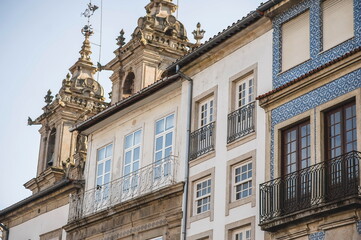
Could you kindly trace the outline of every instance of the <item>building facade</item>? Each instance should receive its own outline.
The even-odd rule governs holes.
[[[34,192],[32,196],[0,212],[0,226],[9,239],[51,239],[184,240],[232,240],[289,239],[306,240],[361,239],[360,184],[360,159],[361,97],[361,0],[274,0],[268,1],[203,44],[199,43],[204,33],[199,24],[193,33],[198,43],[190,44],[183,24],[173,16],[176,6],[171,0],[151,0],[146,7],[146,16],[140,18],[129,42],[125,43],[123,30],[117,39],[118,48],[114,51],[115,57],[104,66],[93,67],[90,57],[90,29],[84,28],[85,39],[80,55],[55,98],[48,93],[43,115],[28,124],[41,124],[41,139],[37,176],[24,185]],[[104,102],[102,87],[92,77],[99,70],[111,70],[112,91],[110,104]]]
[[[268,181],[260,185],[260,227],[268,233],[268,239],[361,239],[360,230],[360,163],[360,113],[360,54],[361,40],[360,22],[361,1],[338,0],[310,1],[291,1],[277,6],[271,11],[274,31],[273,36],[273,90],[258,97],[260,104],[267,112],[267,136],[266,177]]]

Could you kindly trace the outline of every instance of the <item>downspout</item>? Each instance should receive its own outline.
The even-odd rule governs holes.
[[[0,223],[0,227],[5,230],[5,237],[7,237],[3,240],[9,240],[9,230],[4,224]]]
[[[188,92],[187,106],[188,106],[187,112],[186,141],[186,147],[184,163],[185,168],[185,172],[184,181],[185,183],[184,188],[183,201],[182,226],[182,235],[181,239],[186,240],[187,234],[187,220],[188,204],[188,200],[189,178],[189,167],[190,145],[191,123],[192,106],[193,90],[193,80],[188,76],[183,73],[179,70],[179,65],[176,66],[176,71],[179,75],[180,76],[188,81],[189,81]]]

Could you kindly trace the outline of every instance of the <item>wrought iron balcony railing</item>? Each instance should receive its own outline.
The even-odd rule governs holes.
[[[215,122],[213,122],[191,133],[190,138],[190,160],[192,160],[198,158],[198,157],[214,150]]]
[[[359,167],[361,156],[360,152],[353,151],[333,159],[316,164],[298,171],[267,182],[260,185],[260,223],[262,224],[275,218],[284,216],[294,212],[307,209],[314,206],[325,204],[352,196],[358,196],[359,192],[359,184],[360,178]]]
[[[236,110],[228,115],[228,120],[227,139],[227,143],[230,143],[240,138],[249,134],[250,133],[254,132],[255,128],[255,122],[254,124],[255,118],[255,102],[252,102],[245,106]]]
[[[71,195],[70,200],[69,222],[76,220],[91,214],[115,205],[122,202],[150,193],[165,187],[172,185],[176,182],[176,176],[177,164],[176,157],[170,156],[166,158],[153,163],[107,184],[102,185],[87,191],[81,195]]]

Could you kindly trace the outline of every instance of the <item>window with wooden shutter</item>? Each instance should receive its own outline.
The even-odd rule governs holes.
[[[353,0],[327,0],[322,3],[323,29],[323,50],[327,50],[353,37],[354,35],[354,23],[353,4]]]
[[[308,10],[282,25],[282,71],[285,71],[309,59],[310,57],[310,15]]]

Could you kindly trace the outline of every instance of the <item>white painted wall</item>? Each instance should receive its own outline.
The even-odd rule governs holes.
[[[88,152],[85,171],[86,183],[86,190],[95,188],[96,176],[95,176],[97,164],[96,161],[97,150],[102,147],[113,142],[113,151],[111,177],[111,181],[118,179],[123,176],[124,146],[125,136],[139,129],[142,129],[142,141],[141,152],[140,169],[154,162],[155,121],[170,114],[175,114],[175,130],[173,147],[174,151],[172,155],[178,156],[178,162],[184,161],[180,153],[184,147],[184,134],[183,130],[184,120],[183,110],[181,106],[181,102],[180,85],[177,90],[170,91],[158,95],[158,99],[150,101],[148,100],[143,101],[141,106],[133,109],[104,127],[90,135],[89,139]],[[184,173],[184,167],[177,167],[177,181],[181,181]]]
[[[251,239],[263,239],[264,235],[258,226],[259,219],[258,215],[259,209],[258,203],[259,195],[259,185],[265,181],[264,177],[265,169],[265,114],[263,109],[256,104],[256,130],[257,138],[253,140],[228,151],[226,147],[227,131],[227,116],[229,113],[229,87],[230,81],[229,79],[253,65],[257,63],[257,87],[255,97],[272,89],[272,30],[227,56],[194,76],[190,76],[194,79],[194,88],[193,97],[195,98],[204,92],[216,86],[219,88],[217,94],[216,133],[216,142],[215,157],[196,165],[190,169],[190,177],[211,168],[215,167],[215,180],[214,209],[214,219],[212,222],[208,217],[191,223],[186,236],[190,236],[213,229],[213,239],[224,239],[225,233],[225,225],[250,217],[255,216],[256,235]],[[231,209],[227,217],[225,213],[226,204],[227,168],[227,161],[251,151],[256,149],[256,189],[253,189],[256,193],[257,206],[252,208],[250,203]]]
[[[10,236],[9,240],[38,240],[40,235],[47,233],[60,228],[66,224],[68,219],[69,205],[66,205],[46,213],[39,215],[39,216],[17,226],[10,228]],[[66,239],[65,232],[63,230],[62,239],[64,240]]]

